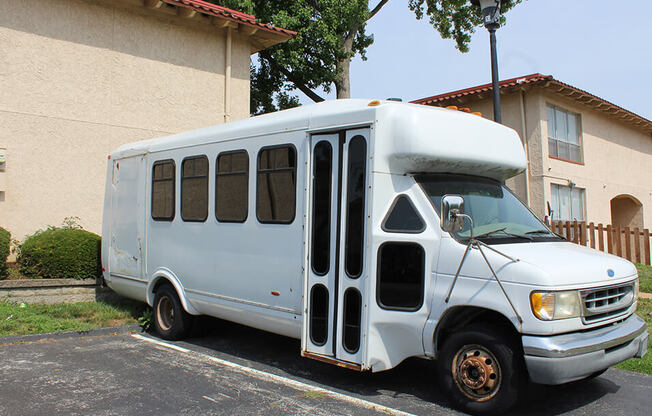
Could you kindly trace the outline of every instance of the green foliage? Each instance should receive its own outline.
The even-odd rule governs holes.
[[[648,341],[648,351],[645,356],[639,359],[637,358],[630,359],[615,366],[616,368],[634,371],[647,374],[652,375],[652,336]],[[652,334],[652,299],[647,299],[639,298],[638,303],[637,314],[646,321],[648,332]]]
[[[138,319],[138,323],[141,327],[143,331],[149,331],[152,327],[153,312],[152,308],[146,308]]]
[[[77,279],[96,278],[100,275],[100,236],[78,228],[66,228],[48,227],[48,229],[38,231],[29,237],[21,244],[18,259],[20,266],[20,273],[24,276],[30,278],[73,278]]]
[[[640,291],[643,292],[652,293],[652,266],[645,265],[636,263],[636,266],[638,271],[640,287]]]
[[[338,98],[348,98],[349,68],[350,59],[357,55],[366,61],[366,50],[373,42],[373,36],[366,33],[366,23],[378,13],[388,0],[322,0],[207,0],[213,3],[255,15],[258,21],[298,32],[295,38],[260,52],[256,62],[251,67],[251,113],[254,115],[296,106],[300,103],[293,92],[298,89],[314,101],[324,100],[314,90],[321,88],[328,94],[335,85]],[[468,44],[476,27],[482,23],[481,12],[478,6],[472,6],[470,0],[408,0],[408,6],[419,20],[427,16],[431,25],[445,38],[453,38],[458,49],[463,52],[468,51]],[[503,0],[500,6],[503,14],[523,0]]]
[[[0,302],[0,336],[6,336],[65,331],[83,331],[101,327],[110,327],[136,323],[136,319],[144,310],[146,304],[125,299],[117,301],[95,302],[84,302],[69,304],[64,303],[51,305],[44,305],[38,304],[30,305],[5,302]]]
[[[10,253],[11,237],[10,233],[6,230],[0,226],[0,280],[1,280],[7,277],[8,273],[6,262],[6,260]]]
[[[466,0],[409,0],[408,6],[415,14],[418,20],[423,19],[427,14],[429,22],[440,34],[445,39],[453,38],[456,43],[456,48],[463,52],[468,52],[468,45],[471,39],[471,34],[475,32],[475,28],[483,24],[481,9],[477,6],[472,5],[470,1]],[[501,0],[501,24],[505,23],[504,13],[505,13],[523,0]]]

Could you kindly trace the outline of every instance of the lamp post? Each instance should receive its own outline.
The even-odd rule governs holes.
[[[484,25],[489,32],[490,36],[491,57],[492,79],[493,98],[494,118],[494,122],[502,123],[500,100],[498,67],[496,45],[496,37],[495,32],[500,26],[500,0],[472,0],[472,4],[480,7],[482,11]]]

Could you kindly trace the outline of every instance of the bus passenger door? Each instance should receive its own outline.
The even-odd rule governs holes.
[[[339,134],[328,135],[313,135],[311,142],[311,161],[309,211],[308,225],[309,229],[308,254],[308,278],[304,298],[304,311],[302,345],[305,352],[334,357],[333,335],[335,328],[334,320],[337,291],[336,283],[337,277],[336,249],[337,243],[338,194],[339,190]]]
[[[304,299],[304,329],[302,342],[304,355],[319,359],[318,355],[358,368],[362,361],[365,314],[365,250],[366,242],[368,171],[367,160],[369,129],[365,128],[334,134],[312,136],[310,204],[308,223],[309,230],[308,253],[308,276]]]

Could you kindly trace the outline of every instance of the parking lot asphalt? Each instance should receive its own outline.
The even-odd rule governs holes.
[[[409,359],[394,370],[378,373],[360,373],[299,357],[300,341],[217,320],[204,319],[192,338],[182,342],[167,342],[146,334],[128,334],[90,333],[77,336],[34,339],[4,339],[0,344],[0,415],[92,414],[97,415],[263,415],[400,415],[457,414],[438,390],[433,362]],[[652,376],[612,369],[597,379],[560,386],[531,385],[523,402],[512,415],[647,415],[652,407]]]

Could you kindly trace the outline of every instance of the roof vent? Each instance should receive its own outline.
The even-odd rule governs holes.
[[[386,99],[388,101],[392,101],[401,102],[403,101],[402,98],[391,97]]]

